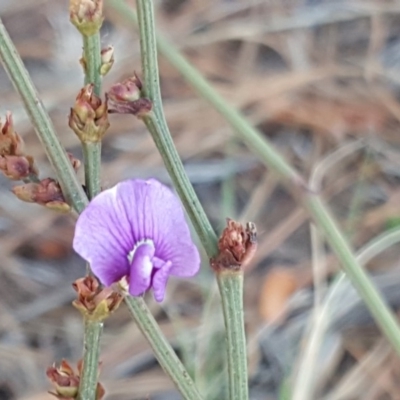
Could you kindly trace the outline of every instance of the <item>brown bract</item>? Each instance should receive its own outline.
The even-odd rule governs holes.
[[[107,100],[103,103],[100,98],[94,94],[94,84],[88,84],[80,91],[76,99],[74,106],[71,110],[69,118],[69,126],[74,131],[81,141],[85,143],[90,142],[97,142],[101,141],[110,124],[108,120],[108,111]]]
[[[127,114],[131,114],[140,118],[149,113],[152,108],[152,103],[148,98],[141,97],[142,83],[135,73],[134,76],[112,86],[107,94],[108,103],[110,108],[109,113]]]
[[[0,169],[4,174],[8,178],[12,180],[22,180],[32,175],[38,176],[38,171],[34,163],[34,159],[30,156],[26,156],[20,155],[16,156],[12,155],[5,155],[7,156],[0,155]]]
[[[78,295],[76,300],[74,300],[73,304],[84,316],[86,318],[91,320],[102,321],[118,308],[122,300],[122,296],[111,288],[101,288],[97,279],[91,275],[78,279],[73,283],[73,287],[77,294]]]
[[[75,399],[78,393],[79,384],[80,380],[79,373],[76,373],[67,361],[62,360],[59,367],[53,366],[48,368],[46,372],[47,376],[55,387],[55,392],[49,392],[56,397],[60,399]]]
[[[22,138],[19,134],[15,132],[12,118],[12,114],[7,112],[4,124],[0,123],[0,169],[9,179],[16,180],[22,180],[32,175],[37,176],[38,171],[35,165],[33,157],[25,154],[24,147],[24,143]]]
[[[222,233],[218,242],[219,253],[215,258],[211,259],[211,266],[215,271],[228,270],[237,271],[241,270],[248,265],[255,253],[257,246],[257,235],[255,223],[249,222],[245,226],[231,219],[227,219],[227,226]]]
[[[78,392],[82,367],[82,359],[77,364],[77,373],[66,360],[62,360],[59,367],[54,365],[46,370],[46,374],[54,386],[55,388],[55,392],[48,392],[60,400],[72,400],[78,398]],[[96,400],[100,400],[104,397],[105,391],[102,385],[98,382],[96,392]]]
[[[37,183],[33,182],[22,185],[16,186],[12,189],[13,192],[20,200],[32,203],[36,203],[57,211],[64,211],[66,212],[70,210],[70,206],[66,202],[62,193],[59,183],[51,178],[46,178]]]
[[[21,136],[15,132],[11,113],[7,112],[4,124],[0,123],[0,153],[2,156],[11,155],[24,155],[24,144],[23,140]]]

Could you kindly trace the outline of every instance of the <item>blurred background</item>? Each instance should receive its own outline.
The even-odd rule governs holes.
[[[400,227],[400,1],[388,0],[156,0],[158,30],[178,47],[224,97],[241,111],[308,180],[317,170],[321,175],[322,193],[356,251],[380,233]],[[400,400],[400,364],[349,283],[342,279],[327,304],[322,299],[322,313],[312,313],[341,267],[316,232],[312,248],[309,217],[275,177],[236,137],[223,118],[199,97],[164,58],[160,57],[161,82],[166,116],[176,144],[190,178],[217,232],[224,228],[226,217],[258,224],[259,249],[245,277],[245,309],[252,400],[288,400],[298,388],[297,370],[309,370],[313,394],[305,400]],[[60,214],[17,200],[10,191],[14,183],[0,176],[0,400],[51,400],[45,369],[64,358],[75,364],[81,356],[83,329],[80,314],[70,305],[75,296],[70,283],[84,274],[84,263],[71,250],[75,216]],[[67,0],[0,1],[0,14],[67,149],[81,160],[79,142],[67,125],[67,114],[82,84],[80,35],[69,22]],[[194,280],[170,280],[167,298],[162,304],[155,304],[149,295],[149,305],[168,338],[179,353],[207,400],[224,399],[226,371],[222,316],[214,280],[205,256],[202,271]],[[100,378],[110,400],[172,400],[181,398],[161,370],[123,305],[106,323],[101,351],[102,369]],[[104,188],[131,177],[153,177],[171,183],[145,126],[131,116],[110,116],[111,126],[104,141],[102,175]],[[136,28],[106,0],[106,20],[102,29],[102,45],[114,45],[116,63],[104,81],[103,90],[140,70],[139,46]],[[34,156],[43,177],[55,177],[23,108],[6,75],[0,67],[0,114],[3,122],[6,110],[12,110],[17,131],[25,138],[28,153]],[[399,246],[392,246],[365,264],[377,285],[396,312],[400,309]],[[311,333],[320,332],[318,355],[311,359],[304,351]]]

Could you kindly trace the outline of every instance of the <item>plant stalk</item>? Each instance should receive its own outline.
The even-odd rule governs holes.
[[[101,141],[99,142],[82,142],[82,148],[84,160],[85,179],[85,183],[86,189],[90,199],[91,199],[101,192],[101,179],[100,175],[101,161]]]
[[[85,320],[83,365],[80,380],[78,396],[78,400],[95,400],[96,398],[99,370],[100,343],[103,326],[102,322],[87,320]]]
[[[163,159],[168,172],[207,253],[211,257],[218,255],[217,238],[186,174],[181,160],[172,139],[163,110],[159,79],[154,14],[153,4],[152,0],[136,0],[137,5],[144,80],[143,88],[144,96],[152,101],[153,109],[151,113],[142,117]],[[244,331],[244,320],[242,299],[243,293],[243,273],[228,274],[222,273],[218,282],[224,313],[225,328],[227,340],[229,383],[231,400],[248,400],[247,382],[248,378],[247,371],[246,342]]]
[[[90,83],[94,84],[94,92],[97,96],[101,96],[101,90],[102,78],[100,73],[101,63],[101,49],[100,34],[99,33],[89,36],[82,35],[83,43],[83,52],[85,75],[85,85]]]
[[[197,389],[192,379],[169,343],[161,331],[159,326],[144,301],[142,297],[133,297],[126,295],[124,299],[130,311],[142,333],[148,341],[160,365],[168,376],[170,377],[185,400],[201,400],[202,398]]]
[[[151,135],[162,157],[167,170],[191,220],[208,254],[216,255],[217,251],[216,243],[217,239],[214,231],[208,219],[188,178],[178,153],[173,142],[165,117],[162,105],[162,101],[159,80],[155,26],[153,4],[152,0],[137,0],[137,7],[140,35],[140,43],[142,59],[143,85],[144,96],[152,101],[153,106],[152,113],[142,118]]]
[[[169,174],[193,225],[206,252],[210,257],[215,256],[217,252],[217,237],[202,207],[185,171],[181,160],[178,154],[162,114],[155,111],[142,118],[145,124],[152,137],[155,144],[161,155],[167,170]]]
[[[92,321],[84,319],[85,329],[84,335],[83,364],[78,395],[80,400],[95,400],[98,382],[98,373],[100,353],[100,346],[103,323],[98,321]],[[101,63],[100,31],[90,36],[82,34],[83,48],[84,72],[85,72],[84,83],[94,85],[93,91],[96,96],[100,97],[101,91],[101,77],[100,73]],[[85,183],[87,193],[90,200],[100,193],[101,189],[101,147],[102,145],[101,140],[96,142],[86,142],[82,141],[82,148],[84,161]],[[89,264],[86,273],[91,273]]]
[[[243,271],[224,271],[216,272],[217,279],[222,301],[222,305],[225,323],[228,355],[229,387],[229,400],[248,400],[248,383],[246,342],[244,324],[243,295]]]
[[[101,63],[101,57],[100,32],[90,36],[82,35],[83,43],[83,54],[85,74],[85,84],[93,83],[94,87],[94,94],[100,98],[101,92],[101,77],[100,73]],[[99,140],[98,142],[82,142],[85,170],[85,183],[89,199],[91,199],[101,192],[101,179],[100,175],[101,169],[101,148],[102,144]]]

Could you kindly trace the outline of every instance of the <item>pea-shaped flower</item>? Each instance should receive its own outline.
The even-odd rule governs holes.
[[[93,272],[105,286],[109,286],[126,276],[129,287],[129,293],[133,296],[139,296],[152,287],[155,299],[159,302],[163,300],[169,276],[188,277],[195,275],[200,268],[200,257],[198,251],[191,238],[189,228],[185,220],[183,209],[179,200],[170,189],[154,179],[148,180],[130,180],[122,182],[110,189],[104,191],[94,198],[78,218],[73,243],[74,250],[90,264]]]

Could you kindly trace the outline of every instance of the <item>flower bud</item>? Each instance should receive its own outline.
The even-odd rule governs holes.
[[[16,180],[22,180],[32,175],[37,175],[38,171],[34,163],[34,159],[30,156],[26,155],[24,151],[24,143],[22,138],[19,134],[15,132],[12,118],[12,114],[7,112],[4,124],[0,123],[0,169],[9,179]]]
[[[55,387],[56,393],[51,393],[60,399],[73,399],[77,397],[80,379],[79,375],[74,372],[74,371],[67,361],[63,360],[58,368],[54,365],[46,370],[46,374]]]
[[[12,189],[13,193],[21,200],[26,202],[35,203],[57,211],[67,212],[70,210],[70,206],[66,203],[60,186],[58,182],[51,178],[47,178],[37,183],[33,182],[22,185],[16,186]]]
[[[81,141],[85,143],[92,142],[100,142],[109,126],[108,115],[107,101],[103,103],[100,98],[93,93],[94,84],[88,84],[80,91],[76,99],[74,106],[71,110],[69,118],[69,126],[77,135]]]
[[[101,50],[101,62],[100,73],[103,77],[104,76],[109,72],[111,68],[114,63],[114,47],[110,45],[110,46],[107,47]]]
[[[0,169],[4,174],[8,178],[12,180],[22,180],[32,175],[37,176],[38,172],[34,163],[33,158],[29,156],[19,155],[9,155],[1,156],[0,154]]]
[[[104,19],[103,14],[103,0],[70,0],[70,5],[69,9],[70,13],[70,20],[73,25],[75,25],[81,34],[87,36],[91,36],[97,33],[100,29],[102,25]]]
[[[110,90],[107,94],[107,97],[110,108],[110,113],[127,114],[131,114],[140,117],[150,112],[152,108],[152,102],[148,99],[141,97],[142,84],[136,74],[134,76],[112,86]]]
[[[102,321],[118,308],[122,300],[122,296],[111,288],[101,288],[97,279],[92,276],[86,276],[86,277],[78,279],[74,282],[73,287],[79,297],[72,303],[83,315],[86,319],[98,321]]]
[[[15,132],[12,117],[12,115],[9,111],[6,115],[5,122],[3,125],[0,120],[0,155],[4,156],[5,155],[23,155],[24,142],[22,138],[19,134]]]
[[[215,258],[211,260],[211,265],[215,271],[224,270],[229,269],[235,271],[241,270],[249,264],[255,253],[257,246],[257,235],[255,223],[248,222],[245,227],[240,223],[230,219],[227,219],[227,226],[222,233],[218,242],[219,254]]]

